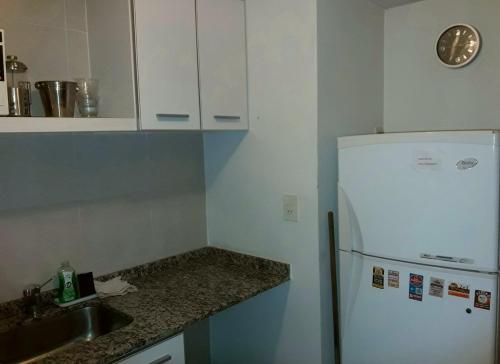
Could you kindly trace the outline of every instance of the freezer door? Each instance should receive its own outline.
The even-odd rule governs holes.
[[[386,258],[395,258],[413,262],[432,264],[470,270],[497,271],[498,261],[498,224],[499,166],[498,149],[495,145],[444,143],[407,143],[399,142],[356,146],[339,149],[339,176],[340,248],[346,251],[354,250]]]
[[[463,273],[457,270],[437,268],[426,268],[420,265],[413,265],[367,257],[354,253],[340,252],[341,324],[342,364],[493,364],[495,354],[497,275],[474,273]],[[449,295],[448,286],[453,283],[469,286],[470,298]],[[444,280],[443,297],[428,295],[431,277]],[[423,283],[421,299],[417,289],[413,290],[413,299],[409,298],[409,284],[410,274],[423,277]],[[389,270],[399,273],[399,288],[389,287]],[[483,291],[479,300],[483,308],[475,307],[475,290]],[[484,300],[485,292],[491,293],[491,300],[489,310]],[[383,269],[382,279],[379,269],[373,280],[373,267]],[[439,285],[433,285],[433,293],[439,295]],[[380,285],[381,281],[384,288],[377,288],[372,285]],[[457,289],[457,294],[465,295],[462,290]],[[391,285],[395,285],[395,278]]]

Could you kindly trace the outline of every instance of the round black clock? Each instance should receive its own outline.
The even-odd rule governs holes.
[[[464,67],[473,61],[478,55],[481,45],[481,38],[479,32],[473,26],[466,24],[456,24],[443,31],[438,40],[436,49],[439,59],[446,67],[455,68]]]

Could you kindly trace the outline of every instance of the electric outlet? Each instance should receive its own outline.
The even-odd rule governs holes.
[[[298,222],[298,200],[297,195],[283,195],[283,218],[285,221]]]

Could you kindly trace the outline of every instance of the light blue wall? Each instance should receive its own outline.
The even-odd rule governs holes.
[[[336,207],[336,137],[343,135],[369,133],[382,124],[383,104],[383,9],[367,0],[271,1],[247,1],[249,57],[249,90],[251,130],[247,133],[232,133],[209,134],[205,136],[205,158],[207,198],[208,243],[292,263],[292,281],[218,315],[211,319],[212,358],[214,364],[247,363],[279,364],[284,363],[330,364],[332,360],[332,327],[330,279],[326,212]],[[283,222],[281,216],[281,197],[282,193],[296,193],[299,197],[299,224]]]
[[[495,0],[426,0],[415,4],[389,9],[386,14],[385,29],[385,96],[384,121],[386,131],[437,130],[456,129],[477,129],[500,128],[500,20],[500,2]],[[436,55],[435,48],[436,41],[442,30],[455,23],[470,23],[479,29],[483,39],[483,48],[477,60],[467,67],[456,70],[446,68],[440,64]]]
[[[321,359],[321,341],[318,234],[317,153],[317,61],[316,0],[254,0],[245,2],[247,8],[250,129],[248,133],[211,133],[205,135],[205,155],[208,235],[210,244],[291,263],[292,267],[292,281],[213,317],[210,324],[211,331],[213,364],[319,363]],[[299,202],[299,223],[285,222],[282,218],[282,194],[297,194]]]
[[[323,363],[332,364],[332,345],[333,341],[332,324],[331,289],[327,212],[331,210],[337,213],[337,140],[338,136],[373,133],[377,126],[382,126],[383,118],[383,76],[384,10],[369,0],[318,0],[318,149],[319,171],[318,175],[319,211],[320,273],[322,328],[322,347]]]

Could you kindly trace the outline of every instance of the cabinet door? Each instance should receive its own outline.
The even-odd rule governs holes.
[[[177,336],[136,354],[125,359],[118,364],[185,364],[184,347],[183,334]]]
[[[140,108],[140,124],[142,129],[150,130],[187,129],[200,129],[197,58],[196,21],[195,0],[135,0],[135,19],[137,58],[139,100]]]
[[[243,0],[197,0],[198,42],[201,112],[202,118],[202,130],[243,130],[248,129],[246,33],[245,18],[245,4]]]

